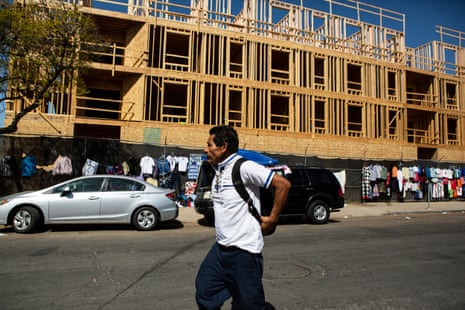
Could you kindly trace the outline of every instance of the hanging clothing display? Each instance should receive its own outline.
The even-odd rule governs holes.
[[[176,160],[178,167],[178,172],[184,173],[187,172],[188,165],[189,161],[189,158],[185,156],[178,156],[177,155]]]
[[[52,173],[52,175],[71,175],[73,170],[72,168],[72,164],[71,159],[67,156],[63,156],[59,155],[55,161],[54,163],[54,167]]]
[[[86,159],[86,161],[82,169],[82,175],[87,176],[93,175],[97,174],[99,163],[90,159]]]
[[[166,159],[168,162],[170,166],[170,172],[176,171],[175,170],[177,162],[177,159],[175,154],[171,154],[167,156]]]
[[[362,196],[362,200],[367,200],[372,199],[372,194],[371,196],[372,191],[370,185],[370,168],[368,167],[363,167],[362,170],[362,179],[361,186]]]
[[[200,169],[200,165],[197,161],[193,160],[192,159],[188,166],[188,179],[191,180],[196,180],[199,174]]]
[[[444,169],[431,167],[424,168],[416,165],[410,166],[393,166],[390,174],[385,174],[384,168],[379,169],[378,165],[371,165],[362,167],[361,193],[363,201],[377,200],[381,198],[383,190],[382,187],[386,185],[386,198],[396,198],[401,201],[422,200],[427,199],[429,194],[431,199],[436,200],[464,198],[465,186],[463,183],[465,169],[453,168]],[[382,184],[380,180],[386,180]]]
[[[156,166],[156,162],[155,161],[151,156],[148,155],[141,157],[139,165],[141,169],[141,174],[149,176],[152,176],[154,171],[154,167]]]
[[[161,176],[162,177],[167,175],[170,171],[170,164],[168,160],[163,157],[160,157],[157,162],[158,172],[159,176]]]
[[[340,170],[342,171],[333,172],[333,173],[339,182],[341,186],[343,194],[344,192],[345,194],[346,178],[346,171],[344,170]]]
[[[377,165],[372,165],[366,166],[362,168],[362,180],[361,184],[362,194],[362,200],[383,199],[389,198],[390,190],[388,192],[387,188],[391,185],[385,182],[388,180],[388,173],[387,168],[381,165],[375,164]]]

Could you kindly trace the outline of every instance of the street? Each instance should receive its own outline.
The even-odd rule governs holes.
[[[274,236],[266,237],[264,279],[267,301],[276,309],[465,309],[465,215],[461,213],[433,214],[404,216],[384,216],[333,220],[325,225],[312,225],[291,221],[282,222]],[[197,268],[214,240],[213,228],[193,223],[185,224],[177,221],[163,225],[153,232],[138,232],[127,226],[79,226],[55,227],[37,234],[16,234],[10,228],[0,229],[0,282],[0,309],[196,309],[194,297],[194,281]],[[231,309],[227,303],[223,308]]]

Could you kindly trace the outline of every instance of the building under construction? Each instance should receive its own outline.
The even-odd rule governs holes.
[[[351,0],[322,0],[313,7],[305,6],[302,1],[248,0],[85,0],[80,3],[82,11],[93,16],[105,41],[103,48],[95,49],[90,69],[84,77],[88,93],[81,97],[72,86],[55,97],[43,110],[30,113],[21,121],[17,134],[69,137],[84,136],[112,138],[133,143],[180,146],[200,150],[205,145],[209,127],[224,124],[235,126],[240,134],[240,147],[270,153],[333,158],[404,160],[437,160],[465,163],[465,33],[440,26],[436,29],[438,40],[413,48],[405,46],[405,17],[403,13]],[[13,101],[7,105],[7,122],[22,107]]]

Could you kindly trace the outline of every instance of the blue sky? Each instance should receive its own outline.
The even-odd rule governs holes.
[[[416,47],[432,40],[439,40],[439,35],[436,31],[435,25],[439,25],[461,31],[463,36],[465,36],[465,0],[392,0],[388,1],[384,0],[365,0],[364,2],[378,6],[405,14],[406,24],[406,45],[409,47]],[[465,47],[465,37],[462,37],[462,46]],[[458,41],[454,43],[458,46]]]

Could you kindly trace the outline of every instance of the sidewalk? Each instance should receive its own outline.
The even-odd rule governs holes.
[[[450,201],[433,201],[429,203],[426,201],[398,202],[376,202],[354,203],[347,204],[340,212],[331,213],[331,218],[337,219],[343,218],[358,217],[375,216],[386,215],[403,214],[424,213],[433,212],[437,213],[450,212],[465,212],[465,201],[459,200],[454,200]]]
[[[355,203],[348,203],[338,212],[332,213],[330,218],[338,220],[342,219],[346,219],[354,217],[363,217],[402,214],[424,213],[433,212],[437,213],[452,212],[460,212],[465,213],[465,201],[462,200],[454,201],[434,201],[429,203],[425,201],[403,202],[377,202]],[[178,220],[184,223],[198,223],[198,220],[203,218],[203,215],[197,213],[194,208],[180,208]]]

